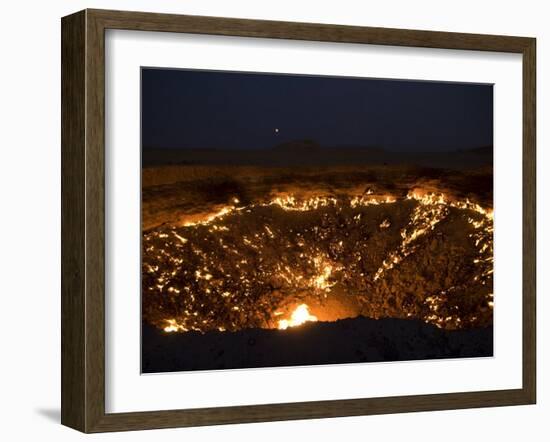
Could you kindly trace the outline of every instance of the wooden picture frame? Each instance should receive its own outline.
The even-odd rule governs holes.
[[[536,85],[535,68],[536,42],[534,38],[316,24],[99,10],[86,10],[62,18],[62,407],[61,416],[62,424],[84,432],[97,432],[333,417],[528,404],[536,403],[536,321],[535,299],[536,277],[536,155],[535,145]],[[523,386],[519,389],[290,403],[109,414],[105,412],[105,272],[104,268],[105,230],[105,33],[105,29],[117,29],[317,41],[518,53],[523,57],[523,358]]]

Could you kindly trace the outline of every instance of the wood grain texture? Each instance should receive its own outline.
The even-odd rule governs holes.
[[[62,22],[62,367],[62,423],[84,432],[114,431],[344,416],[528,404],[534,403],[536,398],[535,301],[536,236],[535,117],[535,40],[531,38],[329,25],[97,10],[86,10],[64,18]],[[509,52],[523,54],[523,319],[523,388],[508,390],[294,403],[113,414],[105,414],[105,151],[105,75],[104,33],[106,29],[118,29],[190,33],[402,46]]]
[[[85,243],[85,227],[84,223],[85,207],[84,179],[85,175],[85,81],[85,58],[82,50],[85,39],[85,12],[80,12],[63,19],[62,32],[62,125],[61,190],[62,196],[61,205],[62,261],[61,265],[62,289],[61,306],[62,328],[61,338],[62,358],[61,364],[62,382],[62,396],[61,419],[63,424],[82,430],[85,425],[85,359],[86,355],[85,338]]]
[[[267,38],[280,38],[285,39],[400,46],[509,52],[522,52],[530,39],[520,37],[412,30],[308,23],[258,20],[165,14],[120,11],[88,10],[94,18],[101,21],[106,29],[124,29],[148,31],[173,32]]]
[[[87,106],[86,121],[86,214],[85,218],[86,226],[86,342],[87,349],[86,354],[86,432],[92,431],[105,415],[105,203],[105,95],[104,74],[105,70],[104,29],[101,22],[95,19],[86,10],[86,43],[85,48],[87,69],[86,70],[86,102]]]
[[[528,396],[530,403],[536,403],[536,39],[531,39],[523,51],[523,388]]]

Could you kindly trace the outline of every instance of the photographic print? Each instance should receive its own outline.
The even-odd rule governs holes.
[[[142,172],[141,207],[142,373],[401,361],[452,358],[492,357],[493,351],[493,85],[485,84],[283,74],[149,68],[141,70],[141,140]]]

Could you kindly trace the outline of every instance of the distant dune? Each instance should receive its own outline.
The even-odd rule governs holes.
[[[339,147],[321,147],[315,143],[306,140],[282,144],[271,149],[248,150],[238,149],[152,149],[144,148],[142,154],[142,167],[149,167],[172,165],[207,165],[258,166],[262,167],[323,166],[358,165],[401,165],[453,169],[458,170],[484,166],[492,166],[493,160],[493,147],[482,147],[473,149],[448,152],[425,152],[417,153],[389,151],[374,147],[343,146]]]

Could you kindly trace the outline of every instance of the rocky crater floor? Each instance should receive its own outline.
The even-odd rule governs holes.
[[[185,174],[180,170],[161,175],[150,171],[149,182],[164,181],[143,188],[144,228],[142,244],[142,307],[144,321],[166,332],[236,331],[253,328],[278,329],[282,320],[288,319],[297,305],[306,304],[311,315],[323,323],[353,317],[413,319],[447,330],[456,330],[491,327],[493,314],[493,215],[490,200],[492,175],[485,171],[444,173],[440,170],[374,169],[367,171],[363,167],[360,172],[352,170],[284,171],[250,169],[247,174],[220,175],[216,169],[202,179],[189,171],[188,181],[180,181]],[[163,221],[147,215],[153,204],[163,205],[169,214]],[[194,184],[194,190],[184,191],[184,187]]]

